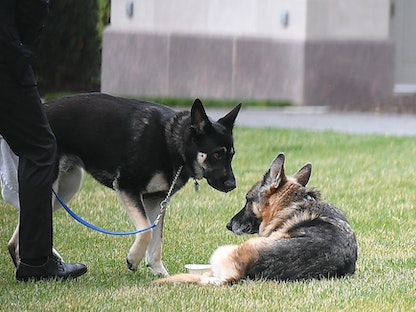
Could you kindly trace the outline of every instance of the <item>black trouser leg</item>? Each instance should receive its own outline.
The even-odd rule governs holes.
[[[22,259],[47,257],[52,254],[52,222],[51,191],[56,165],[56,141],[43,110],[39,95],[36,87],[24,87],[14,84],[0,83],[0,132],[12,149],[19,157],[19,170],[18,174],[19,186],[20,212],[19,253]]]

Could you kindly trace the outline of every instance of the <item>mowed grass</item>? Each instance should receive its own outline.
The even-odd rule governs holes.
[[[207,263],[213,250],[220,245],[243,242],[248,237],[238,237],[226,230],[225,224],[244,204],[245,193],[256,180],[260,179],[274,157],[280,152],[286,153],[286,172],[291,175],[306,162],[314,164],[310,185],[321,189],[323,198],[332,202],[346,212],[357,236],[359,247],[359,257],[356,274],[348,278],[316,281],[284,282],[245,281],[232,286],[152,285],[154,277],[143,262],[134,274],[125,267],[125,256],[134,238],[100,234],[84,227],[75,221],[62,209],[54,213],[55,245],[67,261],[83,261],[89,266],[89,272],[78,280],[63,282],[39,282],[19,283],[15,281],[13,265],[7,251],[6,244],[13,232],[17,217],[15,209],[1,200],[0,236],[2,248],[0,254],[0,310],[7,311],[313,311],[416,311],[416,193],[416,141],[414,137],[395,137],[372,135],[351,135],[328,132],[313,132],[296,130],[252,129],[237,127],[235,131],[235,145],[237,152],[233,164],[238,184],[238,188],[227,195],[214,190],[203,181],[197,194],[191,182],[172,199],[165,221],[164,244],[164,262],[170,273],[185,272],[185,263]],[[81,192],[71,203],[72,208],[86,219],[102,227],[114,230],[131,230],[132,225],[113,192],[99,185],[88,177]]]

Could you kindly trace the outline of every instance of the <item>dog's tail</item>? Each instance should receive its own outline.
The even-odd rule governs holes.
[[[202,282],[203,278],[207,278],[205,276],[185,273],[180,273],[182,274],[178,274],[164,278],[153,281],[157,284],[168,283],[185,283],[202,284]]]
[[[154,281],[154,283],[158,284],[169,283],[181,283],[200,284],[205,285],[209,284],[218,285],[223,285],[228,284],[232,281],[222,280],[213,276],[212,271],[208,272],[207,272],[202,275],[191,274],[185,273],[178,274],[165,278],[159,279]]]

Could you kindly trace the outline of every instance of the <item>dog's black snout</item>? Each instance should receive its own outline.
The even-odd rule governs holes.
[[[207,178],[208,184],[215,188],[216,189],[222,192],[227,192],[231,191],[236,188],[236,184],[235,179],[229,179],[225,180],[221,179],[213,179]]]
[[[231,221],[226,224],[226,228],[230,231],[232,231],[232,226]]]
[[[233,179],[228,179],[230,180],[226,180],[224,183],[224,185],[228,190],[232,190],[236,188],[236,181]]]

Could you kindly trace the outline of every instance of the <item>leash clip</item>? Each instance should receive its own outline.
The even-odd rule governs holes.
[[[158,224],[161,218],[165,213],[168,205],[169,203],[167,199],[164,199],[160,204],[160,209],[159,213],[155,219],[154,221],[155,227]]]

